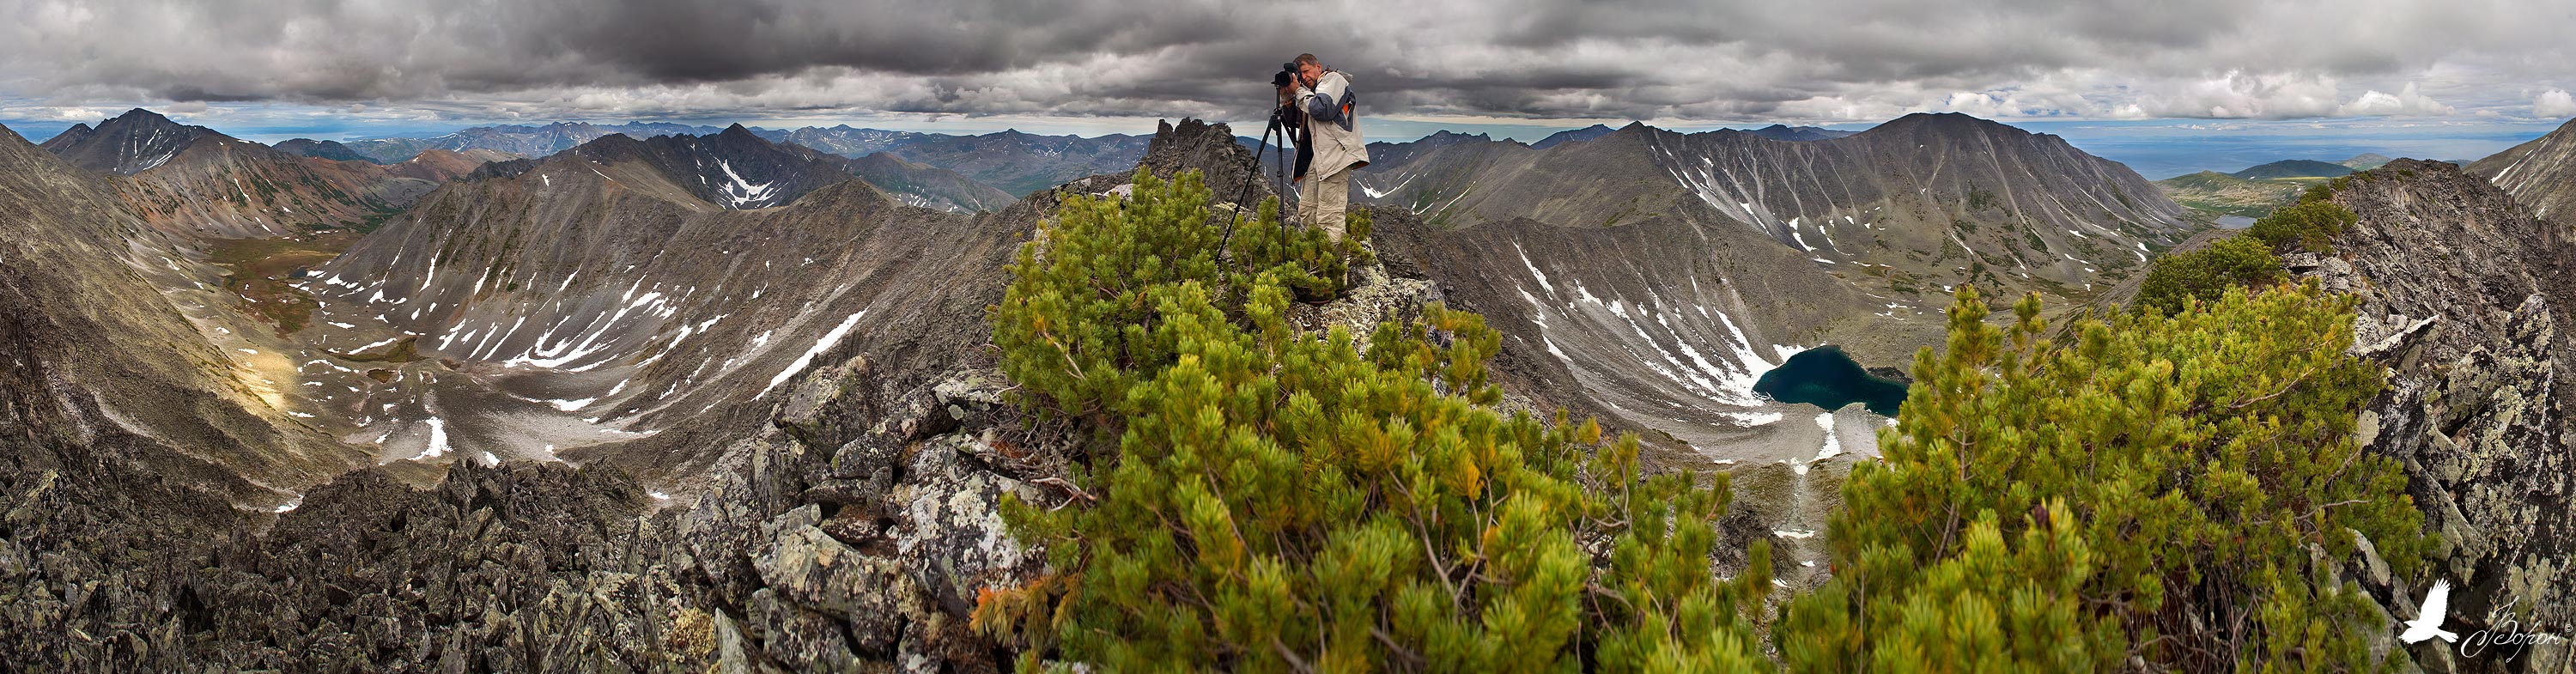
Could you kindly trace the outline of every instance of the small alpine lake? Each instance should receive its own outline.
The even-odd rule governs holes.
[[[1871,412],[1891,418],[1896,416],[1907,394],[1907,383],[1871,374],[1837,346],[1826,345],[1794,353],[1781,365],[1763,374],[1756,382],[1753,391],[1783,403],[1809,403],[1831,412],[1853,402],[1863,403]]]

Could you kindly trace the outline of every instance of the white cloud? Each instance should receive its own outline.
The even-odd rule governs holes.
[[[2532,103],[2533,116],[2548,119],[2576,116],[2576,97],[2571,97],[2570,92],[2562,89],[2552,89],[2537,96]]]
[[[2367,91],[2352,101],[2337,108],[2336,115],[2347,117],[2382,116],[2442,116],[2455,114],[2456,110],[2420,93],[2417,84],[2410,82],[2403,87],[2398,94],[2393,95],[2374,90]]]
[[[2239,70],[2227,72],[2220,76],[2194,80],[2175,80],[2147,84],[2135,102],[2147,114],[2164,117],[2255,118],[2269,119],[2322,116],[2335,110],[2338,88],[2334,78],[2314,75],[2251,73]]]
[[[2508,0],[2175,0],[2151,3],[2031,3],[2024,0],[1426,0],[1404,4],[1335,0],[1326,8],[1245,0],[1068,0],[1040,4],[965,0],[526,0],[507,2],[384,3],[367,0],[11,0],[24,7],[0,26],[0,96],[89,109],[185,101],[268,101],[374,110],[425,109],[489,119],[662,115],[786,116],[818,110],[931,114],[1100,116],[1257,115],[1267,104],[1259,81],[1282,59],[1307,50],[1356,75],[1375,114],[1517,118],[1685,119],[1807,122],[1874,121],[1917,110],[1953,110],[1994,117],[2170,117],[2274,119],[2333,116],[2422,116],[2552,107],[2522,87],[2566,75],[2565,10]]]

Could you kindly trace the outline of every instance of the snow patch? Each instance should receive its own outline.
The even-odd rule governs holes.
[[[720,160],[718,165],[731,182],[723,187],[723,194],[729,208],[740,209],[753,204],[766,205],[765,201],[773,197],[772,182],[753,184],[740,176],[731,168],[728,161]]]
[[[443,455],[451,449],[444,426],[443,420],[436,417],[429,417],[426,422],[430,429],[430,435],[427,446],[422,453],[414,457],[415,460],[424,460]]]
[[[849,316],[841,323],[817,341],[816,344],[773,378],[754,398],[764,396],[768,391],[785,382],[811,365],[813,359],[837,345],[866,313],[864,309]]]

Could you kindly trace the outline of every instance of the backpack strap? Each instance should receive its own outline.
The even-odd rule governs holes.
[[[1337,111],[1334,121],[1347,131],[1353,128],[1356,103],[1355,93],[1346,78],[1344,89],[1336,107]]]

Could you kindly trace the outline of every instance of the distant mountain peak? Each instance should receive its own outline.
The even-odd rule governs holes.
[[[300,156],[339,161],[356,161],[375,162],[336,141],[296,138],[274,144],[273,148],[281,151]]]
[[[2006,129],[2025,134],[2030,132],[1994,121],[1959,112],[1918,112],[1905,115],[1873,128],[1910,128],[1915,127],[1949,129],[1972,129],[1985,130]]]
[[[701,200],[732,211],[783,206],[817,189],[852,178],[846,160],[792,144],[771,143],[738,124],[718,133],[706,135],[661,135],[640,141],[624,134],[606,134],[563,153],[575,159],[611,163],[641,162]],[[540,165],[497,166],[476,175],[516,176]]]
[[[1425,137],[1419,141],[1433,146],[1471,142],[1492,142],[1491,136],[1486,133],[1467,134],[1443,129]]]
[[[138,107],[129,110],[112,119],[111,122],[157,121],[176,124],[165,116],[144,108]]]
[[[42,145],[44,149],[82,168],[122,175],[133,175],[165,164],[202,137],[229,138],[206,127],[182,125],[148,109],[134,108],[83,133],[74,132],[86,127],[77,126]]]
[[[1596,124],[1586,127],[1558,132],[1530,145],[1535,149],[1544,149],[1565,143],[1586,141],[1612,134],[1615,130],[1603,124]]]

